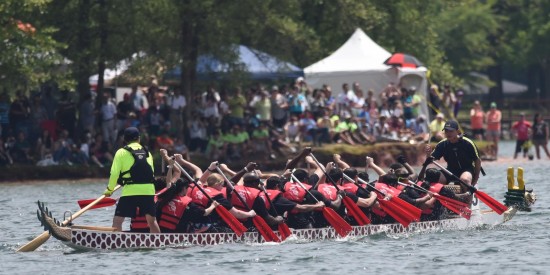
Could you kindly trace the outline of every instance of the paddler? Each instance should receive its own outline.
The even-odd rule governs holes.
[[[481,158],[480,160],[478,149],[474,142],[468,138],[463,136],[460,130],[457,122],[453,120],[449,120],[444,125],[443,130],[446,138],[440,141],[432,151],[431,145],[426,145],[426,152],[429,156],[424,164],[426,166],[434,160],[439,160],[442,156],[447,163],[447,169],[462,180],[464,182],[469,185],[475,186],[478,181],[481,168]],[[439,183],[446,184],[451,181],[451,176],[441,172]]]

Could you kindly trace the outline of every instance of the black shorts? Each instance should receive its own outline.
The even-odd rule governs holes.
[[[138,196],[128,196],[120,197],[115,212],[115,216],[123,217],[127,217],[134,218],[137,212],[137,208],[139,208],[140,215],[144,215],[147,214],[153,217],[157,216],[156,215],[156,205],[153,195],[142,195]]]
[[[472,168],[467,168],[469,169],[460,170],[462,171],[456,170],[457,171],[453,170],[447,169],[448,170],[459,178],[463,172],[470,172],[473,177],[474,173],[474,169]],[[454,181],[454,178],[446,173],[442,171],[441,170],[441,175],[442,173],[445,177],[447,181],[447,183]]]
[[[485,131],[483,130],[485,129],[472,129],[472,132],[474,136],[479,134],[479,135],[483,136]]]
[[[523,145],[529,140],[517,140],[516,143],[515,153],[518,153],[522,151],[522,149],[524,153],[526,153],[528,152],[528,148],[524,148]]]

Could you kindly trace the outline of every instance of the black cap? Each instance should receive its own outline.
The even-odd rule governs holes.
[[[457,122],[453,120],[450,120],[445,123],[443,130],[450,130],[450,131],[454,130],[458,131],[459,130],[459,126]]]
[[[139,130],[135,127],[129,127],[124,130],[124,140],[128,142],[130,141],[134,141],[138,139],[140,135]]]

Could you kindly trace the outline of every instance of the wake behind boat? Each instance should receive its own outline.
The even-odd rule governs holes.
[[[236,243],[256,244],[266,242],[258,232],[247,232],[240,236],[234,233],[156,233],[114,232],[114,228],[106,227],[82,226],[62,226],[52,217],[47,208],[39,203],[38,217],[50,234],[66,245],[77,250],[105,250],[128,249],[153,249],[171,247],[181,247],[214,245]],[[474,197],[472,208],[472,214],[469,220],[457,216],[435,221],[413,222],[407,228],[398,223],[358,226],[352,226],[352,230],[346,238],[355,239],[383,233],[388,234],[397,234],[416,233],[447,230],[461,230],[483,226],[493,226],[501,224],[513,218],[518,208],[512,205],[504,215],[499,215],[491,210],[480,210],[478,199]],[[329,227],[324,228],[302,229],[290,229],[295,240],[311,242],[316,241],[337,239],[341,238],[333,227]],[[280,233],[274,231],[276,235]]]

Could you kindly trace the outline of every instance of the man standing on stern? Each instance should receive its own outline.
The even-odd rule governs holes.
[[[139,208],[140,213],[144,213],[151,233],[160,233],[160,229],[156,220],[156,207],[154,199],[155,193],[154,181],[153,158],[147,149],[140,144],[140,134],[138,129],[134,127],[129,127],[124,130],[124,140],[126,145],[118,150],[115,154],[111,168],[108,187],[103,194],[109,198],[117,184],[123,185],[122,193],[116,208],[112,226],[122,232],[122,227],[125,217],[135,217],[136,213],[136,208]]]
[[[450,120],[445,123],[443,130],[445,134],[445,138],[438,143],[433,151],[430,145],[426,145],[426,153],[432,156],[428,155],[425,165],[429,164],[433,159],[438,160],[443,157],[447,163],[447,169],[464,182],[475,187],[478,181],[481,168],[481,161],[477,147],[472,140],[461,135],[457,121]],[[445,173],[441,173],[440,179],[439,183],[446,184],[450,182],[451,177]]]

